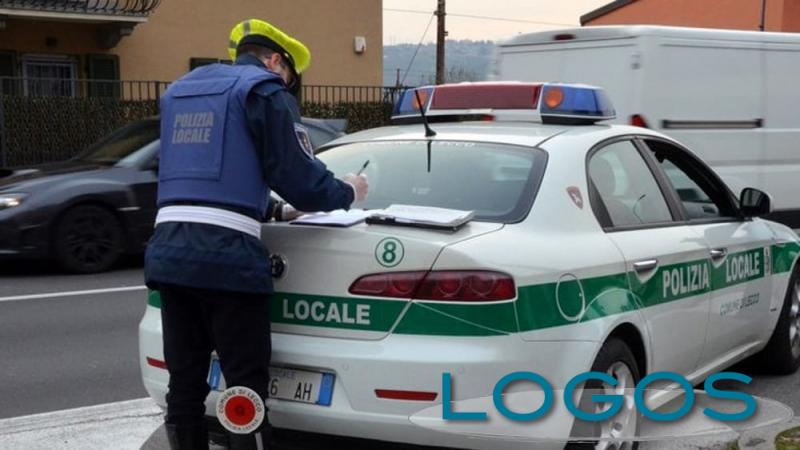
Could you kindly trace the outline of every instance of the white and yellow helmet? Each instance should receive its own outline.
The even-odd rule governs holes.
[[[254,44],[266,47],[281,54],[295,73],[300,74],[310,66],[311,58],[309,49],[301,42],[293,38],[274,26],[265,21],[257,19],[249,19],[239,23],[231,30],[228,50],[231,60],[235,60],[237,56],[237,49],[244,44]]]

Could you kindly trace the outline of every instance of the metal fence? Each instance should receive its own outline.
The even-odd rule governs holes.
[[[122,15],[143,16],[147,15],[157,8],[161,0],[0,0],[0,7],[5,8],[39,11],[92,14],[111,14]]]
[[[170,83],[157,81],[121,81],[44,78],[18,78],[0,77],[0,167],[13,167],[67,159],[115,129],[129,122],[158,114],[159,99]],[[302,114],[311,117],[348,119],[348,132],[381,125],[388,122],[392,106],[403,89],[394,87],[370,86],[331,86],[309,85],[303,86],[300,94]]]
[[[377,102],[394,103],[398,97],[406,88],[402,87],[362,86],[339,86],[310,85],[306,86],[302,86],[300,98],[302,103],[372,103]]]
[[[132,81],[96,80],[53,78],[20,78],[0,77],[0,94],[7,97],[46,98],[60,97],[73,98],[114,98],[132,101],[150,101],[158,99],[168,86],[169,82],[153,81]]]

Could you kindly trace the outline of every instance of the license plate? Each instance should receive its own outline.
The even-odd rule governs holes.
[[[270,397],[286,400],[330,406],[335,376],[334,374],[309,371],[278,367],[270,367],[270,383],[269,387]]]
[[[277,399],[327,406],[331,404],[335,375],[331,373],[318,372],[280,367],[270,367],[269,397]],[[224,391],[226,387],[225,381],[222,376],[220,364],[218,358],[213,358],[211,362],[208,379],[208,384],[212,390]]]

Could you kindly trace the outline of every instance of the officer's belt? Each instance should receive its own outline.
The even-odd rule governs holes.
[[[253,218],[227,210],[217,208],[197,206],[182,205],[180,206],[166,206],[159,209],[156,219],[156,224],[167,222],[185,222],[200,223],[214,225],[231,229],[245,233],[260,239],[261,235],[261,223]]]

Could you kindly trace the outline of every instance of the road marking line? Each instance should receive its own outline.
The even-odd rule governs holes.
[[[149,398],[139,399],[64,410],[17,417],[0,420],[0,442],[3,442],[3,448],[24,448],[28,450],[59,450],[63,449],[104,450],[108,448],[138,450],[163,423],[163,411]]]
[[[59,292],[36,294],[21,295],[4,297],[0,297],[0,302],[51,298],[68,297],[86,295],[92,295],[110,293],[129,292],[133,291],[146,290],[146,286],[142,285],[140,286],[132,286],[115,288],[111,288],[88,290],[75,291]]]
[[[150,397],[138,399],[67,409],[3,419],[0,419],[0,436],[4,435],[61,428],[65,426],[90,423],[94,421],[103,421],[126,418],[161,416],[164,412]]]

